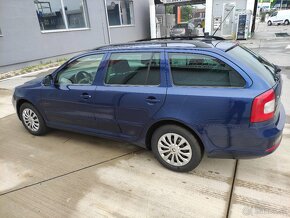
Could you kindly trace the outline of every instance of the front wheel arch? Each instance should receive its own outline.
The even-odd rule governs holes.
[[[152,125],[151,125],[146,134],[146,141],[145,141],[147,149],[151,150],[151,139],[153,135],[155,130],[156,130],[162,126],[167,125],[171,125],[169,124],[176,125],[182,127],[186,129],[193,134],[199,143],[201,147],[202,153],[203,153],[205,149],[204,144],[201,139],[201,138],[193,129],[186,125],[178,121],[172,120],[162,120],[157,122]]]
[[[29,101],[25,99],[21,99],[17,101],[16,106],[16,111],[19,119],[21,120],[20,113],[20,109],[21,105],[25,104],[23,103],[28,103],[34,106],[34,107],[36,106]]]

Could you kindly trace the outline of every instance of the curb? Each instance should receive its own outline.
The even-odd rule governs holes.
[[[57,67],[52,67],[43,69],[36,71],[31,72],[22,74],[20,75],[13,76],[8,78],[2,79],[0,79],[0,82],[6,81],[11,79],[18,78],[25,76],[30,75],[41,73],[46,71],[58,68],[60,66],[55,66]]]

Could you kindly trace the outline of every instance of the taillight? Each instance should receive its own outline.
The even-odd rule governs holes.
[[[252,108],[250,121],[253,122],[261,122],[269,120],[273,118],[274,117],[275,109],[275,93],[273,89],[271,89],[267,91],[256,97],[255,98],[252,105]]]

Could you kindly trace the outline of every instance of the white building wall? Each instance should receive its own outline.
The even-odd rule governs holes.
[[[205,32],[207,32],[211,35],[212,34],[213,24],[213,14],[212,16],[213,10],[213,1],[216,1],[214,0],[206,0],[206,4],[205,17]]]
[[[210,32],[208,33],[213,34],[214,31],[213,26],[213,19],[216,17],[222,17],[222,20],[225,19],[221,16],[223,15],[223,10],[224,4],[229,3],[234,3],[235,5],[234,11],[235,10],[240,10],[244,9],[253,11],[255,0],[206,0],[206,11],[205,28],[205,32]],[[220,35],[220,31],[219,30],[216,34],[216,35]]]

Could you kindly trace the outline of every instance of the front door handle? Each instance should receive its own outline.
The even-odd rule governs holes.
[[[149,96],[146,100],[146,102],[150,104],[154,104],[160,102],[160,100],[153,96]]]
[[[90,99],[92,96],[87,93],[84,93],[80,95],[81,98],[86,99]]]

